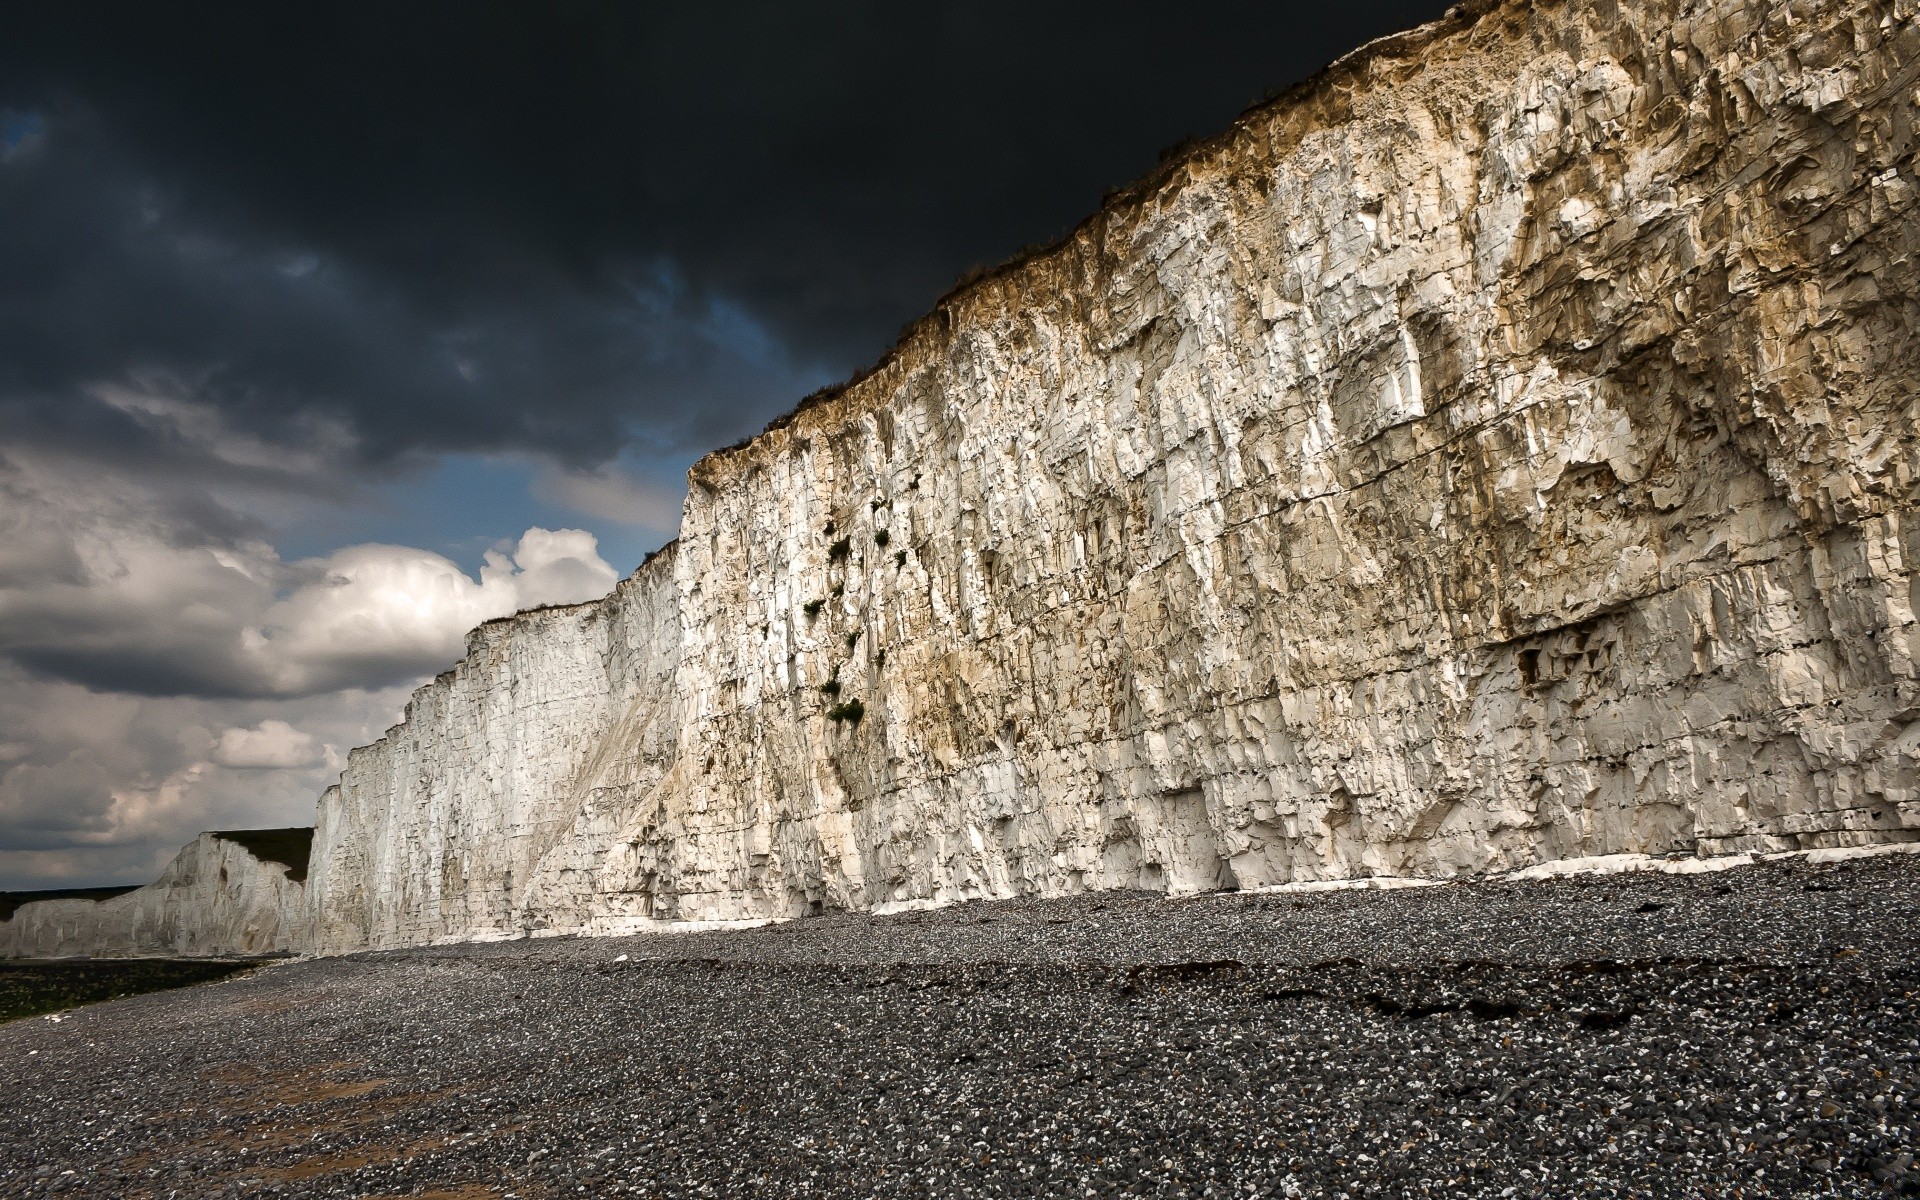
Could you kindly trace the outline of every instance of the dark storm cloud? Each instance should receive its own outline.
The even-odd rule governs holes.
[[[358,462],[449,450],[532,449],[591,463],[634,441],[667,453],[726,441],[792,404],[800,390],[867,361],[965,269],[1064,231],[1182,135],[1213,133],[1262,92],[1292,82],[1365,39],[1437,15],[1441,4],[893,5],[802,6],[437,3],[9,5],[0,38],[0,385],[16,431],[95,421],[100,440],[152,437],[83,398],[83,387],[144,372],[221,409],[230,423],[276,443],[299,444],[316,413],[346,430]]]
[[[589,458],[642,434],[668,445],[711,438],[731,428],[713,416],[770,387],[790,386],[792,365],[745,310],[695,286],[665,257],[641,261],[609,251],[590,278],[571,278],[549,258],[514,252],[482,274],[466,261],[444,269],[382,257],[378,246],[301,227],[267,202],[201,204],[204,177],[168,182],[97,111],[68,100],[41,113],[36,141],[0,169],[0,423],[14,439],[48,437],[107,453],[130,446],[143,458],[172,452],[152,424],[132,421],[78,393],[101,381],[131,380],[214,404],[232,421],[278,444],[305,444],[316,414],[340,421],[364,458],[378,461],[416,451],[536,448]],[[468,256],[502,256],[502,242],[475,234]],[[420,239],[447,236],[424,214]]]

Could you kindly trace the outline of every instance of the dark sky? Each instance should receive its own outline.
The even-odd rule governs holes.
[[[1221,130],[1245,106],[1365,40],[1437,14],[1436,3],[953,4],[723,5],[408,3],[285,5],[246,3],[15,4],[0,22],[0,107],[44,130],[43,163],[5,179],[0,354],[9,399],[69,394],[76,382],[154,366],[198,374],[234,418],[269,437],[283,436],[290,413],[318,410],[347,419],[373,462],[408,453],[536,448],[590,462],[629,442],[694,449],[734,437],[797,398],[766,391],[769,357],[841,373],[873,357],[963,271],[1065,231],[1182,137]]]
[[[305,788],[326,769],[315,747],[386,719],[393,688],[441,665],[458,641],[393,626],[390,651],[327,634],[344,619],[388,621],[379,596],[449,588],[441,626],[529,598],[597,589],[671,534],[685,466],[871,360],[963,273],[1065,232],[1182,138],[1219,132],[1245,107],[1367,40],[1439,15],[1442,3],[1354,3],[655,5],[632,3],[157,3],[0,5],[0,726],[14,704],[47,714],[53,688],[83,715],[117,703],[147,722],[155,749],[111,768],[69,728],[0,736],[0,881],[84,873],[44,855],[120,844],[129,789],[160,794],[181,771],[244,771],[257,792]],[[273,755],[225,737],[272,718],[311,759],[303,768],[221,766]],[[94,814],[79,832],[46,815],[58,807]],[[524,540],[528,528],[584,531],[572,541]]]

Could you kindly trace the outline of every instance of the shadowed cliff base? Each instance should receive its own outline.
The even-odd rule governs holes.
[[[418,948],[288,964],[223,985],[151,995],[0,1028],[0,1196],[293,1195],[320,1197],[789,1196],[1774,1196],[1899,1194],[1920,1184],[1910,1151],[1920,1131],[1920,856],[1900,855],[1828,865],[1790,859],[1708,875],[1640,874],[1398,890],[1164,898],[1134,893],[975,904],[889,917],[845,913],[762,930]]]

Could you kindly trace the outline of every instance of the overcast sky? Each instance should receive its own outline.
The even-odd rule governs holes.
[[[1182,138],[1221,131],[1242,109],[1366,40],[1440,15],[1440,3],[891,3],[776,6],[562,2],[140,3],[0,6],[0,889],[145,881],[198,829],[306,823],[346,749],[380,736],[417,682],[453,663],[472,624],[536,603],[597,597],[674,531],[685,469],[700,453],[755,431],[803,395],[868,363],[963,273],[1065,232]]]

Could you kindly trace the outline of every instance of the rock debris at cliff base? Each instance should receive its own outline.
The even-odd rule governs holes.
[[[1387,891],[1219,896],[1178,902],[1132,894],[969,905],[891,918],[844,914],[756,930],[614,939],[558,939],[405,950],[273,967],[241,980],[0,1026],[0,1195],[9,1196],[887,1196],[1876,1196],[1920,1193],[1920,855],[1821,866],[1795,860],[1700,876],[1641,875]]]

